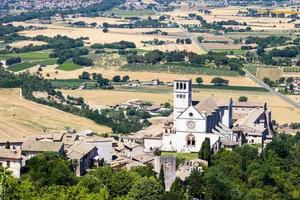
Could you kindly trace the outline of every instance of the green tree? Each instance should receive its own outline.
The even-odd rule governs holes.
[[[196,80],[197,84],[199,84],[199,85],[203,83],[203,81],[202,77],[197,77]]]
[[[10,143],[11,142],[7,141],[5,147],[5,149],[10,149]]]
[[[210,163],[211,157],[211,150],[210,139],[206,137],[202,144],[200,149],[198,153],[198,158],[201,159],[208,161],[208,163]]]
[[[220,77],[216,77],[212,79],[211,82],[212,83],[216,85],[228,85],[229,81]]]
[[[197,40],[201,43],[204,39],[204,37],[200,36],[196,38],[198,39]]]
[[[59,154],[50,152],[45,152],[47,153],[42,153],[28,160],[26,164],[26,172],[23,177],[28,178],[33,181],[35,185],[39,186],[56,185],[73,185],[76,181],[74,172],[72,168],[71,162],[67,160]]]
[[[6,200],[11,199],[19,199],[19,185],[16,179],[13,177],[11,172],[1,167],[0,168],[0,199]]]
[[[128,82],[129,81],[129,77],[130,76],[126,75],[122,77],[122,81],[124,82]]]
[[[114,82],[120,82],[121,81],[121,77],[118,75],[117,75],[113,77],[112,80]]]
[[[129,198],[133,200],[157,200],[161,199],[162,193],[163,195],[164,190],[161,184],[153,177],[143,177],[134,184],[128,195]]]
[[[159,180],[162,184],[165,189],[165,183],[164,168],[162,163],[161,166],[159,174],[159,179],[158,177]]]
[[[133,167],[131,170],[131,172],[135,172],[136,173],[142,177],[148,177],[155,176],[156,174],[153,170],[153,166],[149,164],[148,164],[144,166]]]
[[[135,173],[131,173],[125,170],[123,170],[116,172],[111,178],[111,180],[108,185],[108,187],[110,192],[110,196],[113,197],[122,196],[127,195],[127,194],[133,185],[135,180],[136,179],[138,178],[136,174]]]
[[[190,175],[187,179],[187,187],[189,196],[193,198],[203,199],[204,195],[204,182],[202,173],[197,169],[193,169]]]
[[[240,102],[247,102],[248,100],[249,99],[245,96],[240,96],[238,100]]]

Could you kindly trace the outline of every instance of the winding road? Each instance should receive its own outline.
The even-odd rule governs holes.
[[[253,81],[260,86],[265,88],[266,89],[272,94],[277,96],[291,105],[297,108],[300,108],[300,104],[296,102],[287,96],[280,93],[276,91],[272,88],[270,87],[262,81],[258,79],[253,75],[246,69],[243,70],[246,72],[246,76],[250,78]]]

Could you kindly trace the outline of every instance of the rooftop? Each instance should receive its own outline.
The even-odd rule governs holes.
[[[91,151],[95,148],[97,148],[94,145],[88,144],[81,141],[80,142],[76,142],[67,148],[67,157],[71,159],[80,159],[85,155]]]
[[[210,98],[208,98],[201,101],[193,107],[201,113],[202,112],[208,113],[207,114],[207,115],[211,115],[214,112],[220,107],[227,106],[229,105],[229,100],[225,100]]]
[[[53,152],[59,152],[63,146],[63,143],[61,142],[54,142],[42,141],[26,140],[22,145],[21,147],[22,151],[39,152],[44,152],[48,151]]]
[[[6,149],[0,149],[0,158],[12,159],[17,160],[22,158],[21,156],[21,152],[16,150]]]

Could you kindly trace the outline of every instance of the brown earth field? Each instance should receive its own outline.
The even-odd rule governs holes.
[[[0,138],[16,138],[25,136],[42,134],[45,132],[53,130],[66,130],[70,128],[74,128],[78,131],[90,129],[98,133],[104,133],[111,132],[111,129],[108,127],[99,125],[85,118],[77,116],[64,112],[42,105],[29,101],[20,98],[20,89],[0,89]]]
[[[55,22],[52,24],[43,24],[24,22],[14,22],[14,25],[21,25],[25,26],[34,25],[32,26],[47,28],[40,30],[28,30],[20,32],[21,35],[33,37],[38,35],[42,35],[50,37],[53,37],[57,35],[64,35],[73,38],[88,37],[87,45],[97,43],[108,43],[117,42],[123,40],[134,42],[138,48],[147,50],[154,49],[159,49],[165,51],[184,50],[201,54],[206,52],[204,50],[195,44],[179,45],[175,44],[177,38],[186,38],[184,32],[179,28],[161,28],[162,31],[168,32],[168,36],[156,35],[146,35],[141,33],[157,30],[156,29],[148,28],[127,29],[123,28],[111,28],[108,33],[103,33],[102,29],[92,28],[83,28],[71,27],[65,23]],[[157,39],[174,43],[169,45],[155,45],[151,46],[142,44],[142,41],[149,41]],[[111,21],[113,19],[107,18]]]
[[[166,89],[165,87],[147,88],[139,88],[125,89],[120,87],[113,90],[62,90],[64,95],[79,96],[83,97],[86,101],[89,104],[93,107],[101,107],[110,105],[123,103],[131,99],[140,99],[144,101],[152,102],[154,104],[160,104],[166,102],[172,103],[173,97],[171,88]],[[193,99],[200,100],[205,98],[212,97],[223,99],[233,98],[233,101],[237,101],[240,96],[247,96],[249,102],[262,103],[267,102],[269,108],[272,112],[272,118],[281,124],[295,122],[299,122],[300,118],[300,110],[294,107],[282,100],[278,97],[271,94],[267,92],[237,91],[224,90],[206,89],[193,89]]]
[[[106,78],[112,79],[116,75],[124,76],[128,74],[131,80],[149,81],[154,79],[158,79],[164,82],[171,82],[174,80],[182,79],[183,78],[192,79],[195,84],[196,77],[202,77],[205,84],[209,84],[214,76],[201,75],[187,74],[164,73],[144,72],[122,71],[117,68],[113,69],[108,69],[100,67],[87,67],[76,70],[68,71],[64,71],[55,69],[56,66],[48,66],[43,69],[42,73],[45,78],[56,79],[71,79],[78,78],[78,76],[82,74],[83,71],[86,71],[90,73],[100,73]],[[257,84],[247,77],[239,77],[225,76],[222,78],[229,80],[229,85],[234,86],[258,86]],[[32,74],[38,70],[38,67],[34,67],[29,70]],[[49,77],[46,75],[49,74]]]

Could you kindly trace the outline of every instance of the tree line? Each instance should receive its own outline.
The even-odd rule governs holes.
[[[18,180],[12,177],[10,173],[2,168],[0,170],[1,183],[5,188],[6,193],[0,192],[2,199],[81,199],[115,200],[191,200],[195,198],[206,200],[245,200],[268,199],[300,199],[299,189],[300,185],[299,178],[300,165],[299,161],[300,153],[300,132],[294,136],[282,134],[278,136],[259,153],[257,147],[246,145],[236,148],[231,151],[222,149],[215,154],[212,154],[209,149],[209,139],[205,140],[199,153],[199,157],[210,160],[208,168],[203,166],[201,171],[197,168],[193,169],[189,177],[184,180],[176,178],[171,187],[170,192],[164,192],[164,171],[162,170],[157,174],[153,171],[153,167],[150,165],[135,167],[129,170],[119,169],[114,169],[108,166],[100,167],[95,167],[92,171],[81,177],[75,177],[74,168],[74,163],[55,153],[44,153],[32,158],[28,161],[20,179]]]

